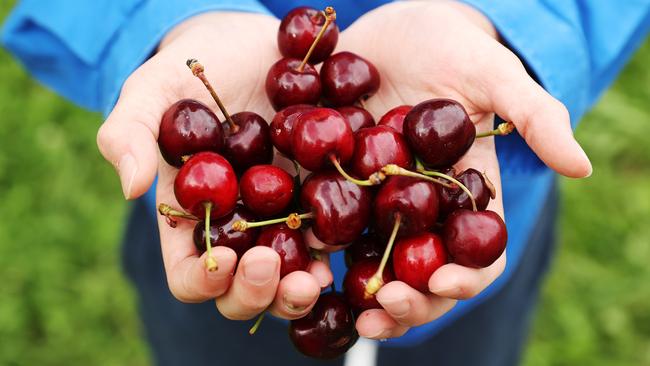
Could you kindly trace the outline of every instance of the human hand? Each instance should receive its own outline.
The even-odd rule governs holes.
[[[567,110],[560,102],[551,96],[529,76],[518,58],[498,41],[496,31],[487,18],[470,6],[450,1],[409,1],[385,5],[363,16],[342,34],[337,51],[348,50],[358,54],[374,63],[381,75],[381,89],[365,103],[367,108],[375,117],[381,115],[393,107],[405,104],[413,105],[434,97],[447,97],[458,101],[466,108],[479,133],[493,129],[494,114],[514,123],[518,132],[532,149],[547,165],[561,174],[571,177],[584,177],[590,174],[591,166],[587,157],[573,137]],[[400,281],[389,282],[375,296],[384,309],[365,310],[357,321],[357,328],[361,336],[378,339],[402,336],[410,327],[430,322],[452,309],[458,299],[470,298],[481,292],[503,272],[506,262],[506,252],[488,268],[474,269],[448,263],[438,269],[429,280],[430,294],[422,294]],[[470,167],[485,172],[496,188],[497,196],[487,208],[504,217],[499,169],[493,137],[478,139],[456,167],[460,171]]]
[[[192,18],[174,28],[162,42],[157,53],[130,76],[124,85],[118,102],[98,133],[98,146],[104,157],[116,167],[127,199],[133,199],[145,193],[158,173],[157,203],[165,202],[180,208],[173,193],[173,184],[177,169],[167,164],[160,156],[157,144],[158,130],[161,117],[167,108],[179,99],[192,98],[207,104],[216,112],[218,108],[200,81],[194,77],[185,64],[186,59],[196,57],[206,66],[206,75],[214,85],[228,109],[233,113],[246,110],[256,112],[269,121],[274,114],[264,90],[264,81],[269,66],[279,58],[275,37],[279,21],[268,16],[242,13],[207,13]],[[164,265],[170,290],[175,297],[184,302],[200,302],[216,298],[217,309],[228,319],[248,320],[268,308],[273,315],[288,319],[301,317],[311,309],[323,287],[328,286],[333,277],[325,263],[315,261],[310,265],[309,272],[295,272],[279,279],[280,258],[272,248],[254,247],[244,254],[237,265],[236,252],[226,247],[215,247],[212,253],[218,264],[218,270],[209,273],[204,266],[206,253],[200,256],[192,241],[193,222],[180,222],[176,228],[170,228],[159,214],[158,220]]]

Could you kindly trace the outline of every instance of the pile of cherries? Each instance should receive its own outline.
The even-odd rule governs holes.
[[[496,130],[478,134],[463,106],[450,99],[431,99],[414,106],[399,106],[387,112],[377,124],[362,104],[380,88],[380,74],[371,62],[349,51],[332,54],[339,36],[332,7],[322,11],[300,6],[283,17],[278,34],[278,46],[284,57],[270,67],[265,86],[270,101],[277,112],[270,125],[259,115],[246,110],[230,116],[205,76],[203,67],[197,60],[187,60],[191,71],[203,82],[224,115],[223,123],[205,104],[185,98],[172,105],[161,118],[159,142],[160,153],[169,164],[179,168],[174,184],[175,197],[184,211],[162,203],[158,209],[174,227],[178,218],[197,220],[193,237],[198,252],[207,252],[206,266],[211,272],[219,266],[211,255],[212,246],[230,246],[240,258],[251,246],[273,247],[281,257],[281,277],[294,271],[306,271],[312,259],[304,238],[304,228],[310,226],[314,236],[328,247],[345,248],[347,269],[342,294],[333,289],[321,295],[307,316],[290,322],[288,334],[298,350],[308,356],[326,359],[344,354],[356,341],[355,313],[380,306],[374,295],[388,281],[399,280],[427,294],[428,281],[435,270],[449,262],[475,268],[490,266],[503,252],[507,241],[506,225],[496,213],[485,209],[496,192],[486,176],[473,168],[458,173],[452,168],[479,137],[511,133],[513,124],[503,123]],[[295,176],[272,164],[274,149],[296,163]],[[312,172],[301,182],[299,166]],[[320,72],[313,66],[322,62]]]

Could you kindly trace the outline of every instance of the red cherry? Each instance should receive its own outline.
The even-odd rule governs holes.
[[[381,257],[387,244],[383,241],[378,239],[374,234],[366,233],[353,242],[352,244],[345,249],[345,261],[347,268],[351,267],[354,263],[371,258],[381,258]]]
[[[332,359],[340,356],[355,344],[358,338],[355,326],[355,322],[352,310],[343,296],[339,293],[330,292],[320,296],[311,311],[305,317],[290,321],[288,332],[290,338],[295,347],[306,356],[322,359]]]
[[[364,100],[375,94],[379,88],[380,84],[380,78],[379,73],[374,65],[367,60],[351,52],[341,52],[331,56],[324,61],[321,70],[321,79],[323,95],[327,102],[334,106],[339,106],[352,105],[360,100]]]
[[[321,11],[308,7],[297,7],[290,11],[281,21],[277,37],[278,47],[282,55],[286,57],[301,59],[305,57],[309,49],[324,25],[326,21],[326,17]],[[315,47],[308,61],[311,64],[318,64],[327,58],[332,52],[337,44],[339,32],[338,26],[333,22],[325,31],[322,37]]]
[[[158,142],[161,154],[167,163],[178,168],[183,164],[183,157],[203,151],[209,151],[220,152],[224,145],[224,134],[217,116],[205,105],[198,101],[189,99],[183,99],[171,105],[163,115],[160,124]]]
[[[473,143],[476,135],[475,127],[462,105],[454,100],[446,99],[431,99],[415,106],[406,116],[404,122],[404,135],[412,148],[425,165],[434,168],[443,168],[452,166],[467,152]]]
[[[507,230],[505,224],[499,215],[492,211],[475,211],[460,209],[449,215],[443,226],[443,240],[454,262],[463,266],[475,268],[487,267],[496,261],[505,250],[507,239]]]
[[[406,115],[413,107],[409,105],[403,105],[394,108],[390,110],[380,118],[378,125],[385,125],[390,127],[394,129],[399,133],[403,133],[403,127],[404,119]]]
[[[348,162],[352,156],[354,148],[354,136],[351,128],[340,113],[333,109],[325,108],[315,108],[304,112],[296,119],[292,134],[292,149],[294,157],[302,167],[313,172],[331,165],[332,156],[338,159],[341,164]]]
[[[454,174],[454,177],[468,188],[475,200],[478,210],[485,210],[489,203],[490,199],[495,197],[494,188],[490,182],[485,180],[485,176],[476,170],[470,168],[458,174]],[[460,208],[472,209],[471,198],[459,187],[454,184],[451,188],[442,186],[438,186],[440,202],[440,216],[445,217]]]
[[[291,139],[294,124],[298,116],[303,112],[314,108],[314,106],[305,104],[299,104],[287,107],[277,112],[270,125],[270,135],[273,144],[279,152],[291,159],[293,158]]]
[[[270,247],[276,251],[279,255],[281,260],[280,276],[281,278],[294,271],[302,271],[306,270],[311,260],[307,247],[304,241],[302,232],[299,230],[290,229],[286,224],[282,223],[264,227],[256,240],[256,246],[265,246]]]
[[[227,122],[223,122],[222,126],[226,135],[224,155],[233,166],[236,171],[241,172],[252,166],[262,164],[269,164],[273,158],[273,147],[271,141],[269,127],[267,123],[262,117],[255,113],[251,112],[241,112],[233,115],[231,117],[236,126],[234,131]]]
[[[372,258],[355,263],[350,267],[345,275],[343,282],[344,294],[349,303],[355,308],[359,310],[364,310],[383,307],[377,302],[375,295],[371,295],[366,292],[366,286],[368,282],[375,274],[379,268],[380,262],[380,258]],[[394,280],[394,276],[390,268],[386,267],[382,274],[383,283],[387,283]]]
[[[259,233],[259,229],[253,228],[244,232],[236,231],[232,229],[232,224],[239,220],[255,220],[255,216],[242,205],[237,205],[231,213],[217,220],[210,225],[210,238],[212,246],[225,246],[234,250],[239,258],[250,248],[254,245]],[[205,224],[201,221],[197,223],[193,232],[193,241],[198,250],[202,253],[206,251]]]
[[[309,64],[305,64],[302,70],[298,69],[302,62],[298,59],[292,58],[283,58],[273,64],[268,72],[265,84],[266,92],[274,109],[279,110],[288,106],[298,104],[311,104],[315,105],[319,102],[321,94],[321,85],[318,73],[314,67]]]
[[[362,129],[355,133],[354,152],[353,156],[350,162],[352,173],[357,176],[363,179],[367,179],[370,175],[378,171],[387,164],[394,164],[407,169],[411,168],[413,161],[411,153],[407,143],[402,134],[387,126],[375,126]]]
[[[210,210],[212,218],[220,218],[229,213],[236,205],[238,190],[237,180],[234,171],[228,161],[218,154],[211,152],[202,152],[192,156],[179,170],[174,183],[174,191],[177,201],[183,208],[199,218],[206,218],[206,204],[211,204]]]
[[[392,256],[393,264],[393,268],[396,279],[404,282],[413,288],[424,293],[429,293],[428,281],[432,274],[440,267],[448,262],[446,250],[441,238],[435,234],[426,232],[402,239],[396,242]]]
[[[335,108],[346,120],[350,126],[353,132],[355,132],[362,128],[375,126],[375,121],[371,114],[366,110],[362,108],[354,106],[344,106],[344,107]]]
[[[281,168],[271,165],[258,165],[250,168],[243,174],[240,180],[240,188],[241,198],[245,206],[258,215],[264,217],[278,214],[284,211],[292,201],[294,186],[292,177]]]

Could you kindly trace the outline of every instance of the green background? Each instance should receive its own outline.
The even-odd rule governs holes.
[[[122,198],[118,180],[109,164],[103,161],[96,148],[95,136],[102,117],[82,110],[35,83],[4,50],[0,51],[0,365],[144,365],[149,363],[149,354],[141,335],[134,294],[120,271],[119,246],[127,205]],[[594,163],[594,175],[588,180],[561,180],[562,201],[559,254],[545,287],[525,358],[524,365],[650,365],[650,133],[650,42],[646,42],[614,85],[580,124],[576,134]],[[14,1],[0,3],[0,19],[4,19]]]

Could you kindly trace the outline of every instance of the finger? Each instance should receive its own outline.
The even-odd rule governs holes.
[[[476,296],[488,286],[502,273],[505,268],[506,262],[506,252],[504,251],[500,257],[493,264],[488,267],[478,269],[466,267],[451,263],[444,265],[436,270],[431,277],[429,281],[429,288],[431,292],[439,296],[457,299],[467,299]]]
[[[426,295],[412,288],[405,283],[400,281],[392,281],[382,287],[376,296],[377,300],[384,308],[388,314],[400,324],[411,327],[428,323],[440,317],[453,308],[456,304],[456,300],[433,295]]]
[[[279,280],[280,257],[273,249],[261,246],[250,248],[242,257],[232,283],[227,292],[223,296],[216,298],[216,305],[221,314],[225,317],[232,320],[248,320],[265,310],[274,300]]]
[[[316,278],[307,272],[301,271],[296,271],[286,275],[285,277],[281,279],[274,300],[269,309],[270,312],[275,316],[286,319],[297,319],[309,312],[317,300],[321,290],[320,286]]]
[[[320,253],[321,260],[312,260],[309,266],[308,271],[318,282],[320,287],[323,288],[330,286],[333,281],[333,275],[329,266],[329,254],[324,253]]]
[[[344,249],[348,245],[335,246],[329,245],[319,240],[315,235],[312,228],[310,228],[305,231],[304,236],[306,242],[308,246],[314,249],[329,253],[337,251]]]
[[[356,328],[360,336],[367,338],[380,340],[382,339],[393,338],[401,336],[408,331],[409,327],[400,324],[396,321],[383,309],[370,309],[372,310],[367,310],[360,314],[356,322]]]

